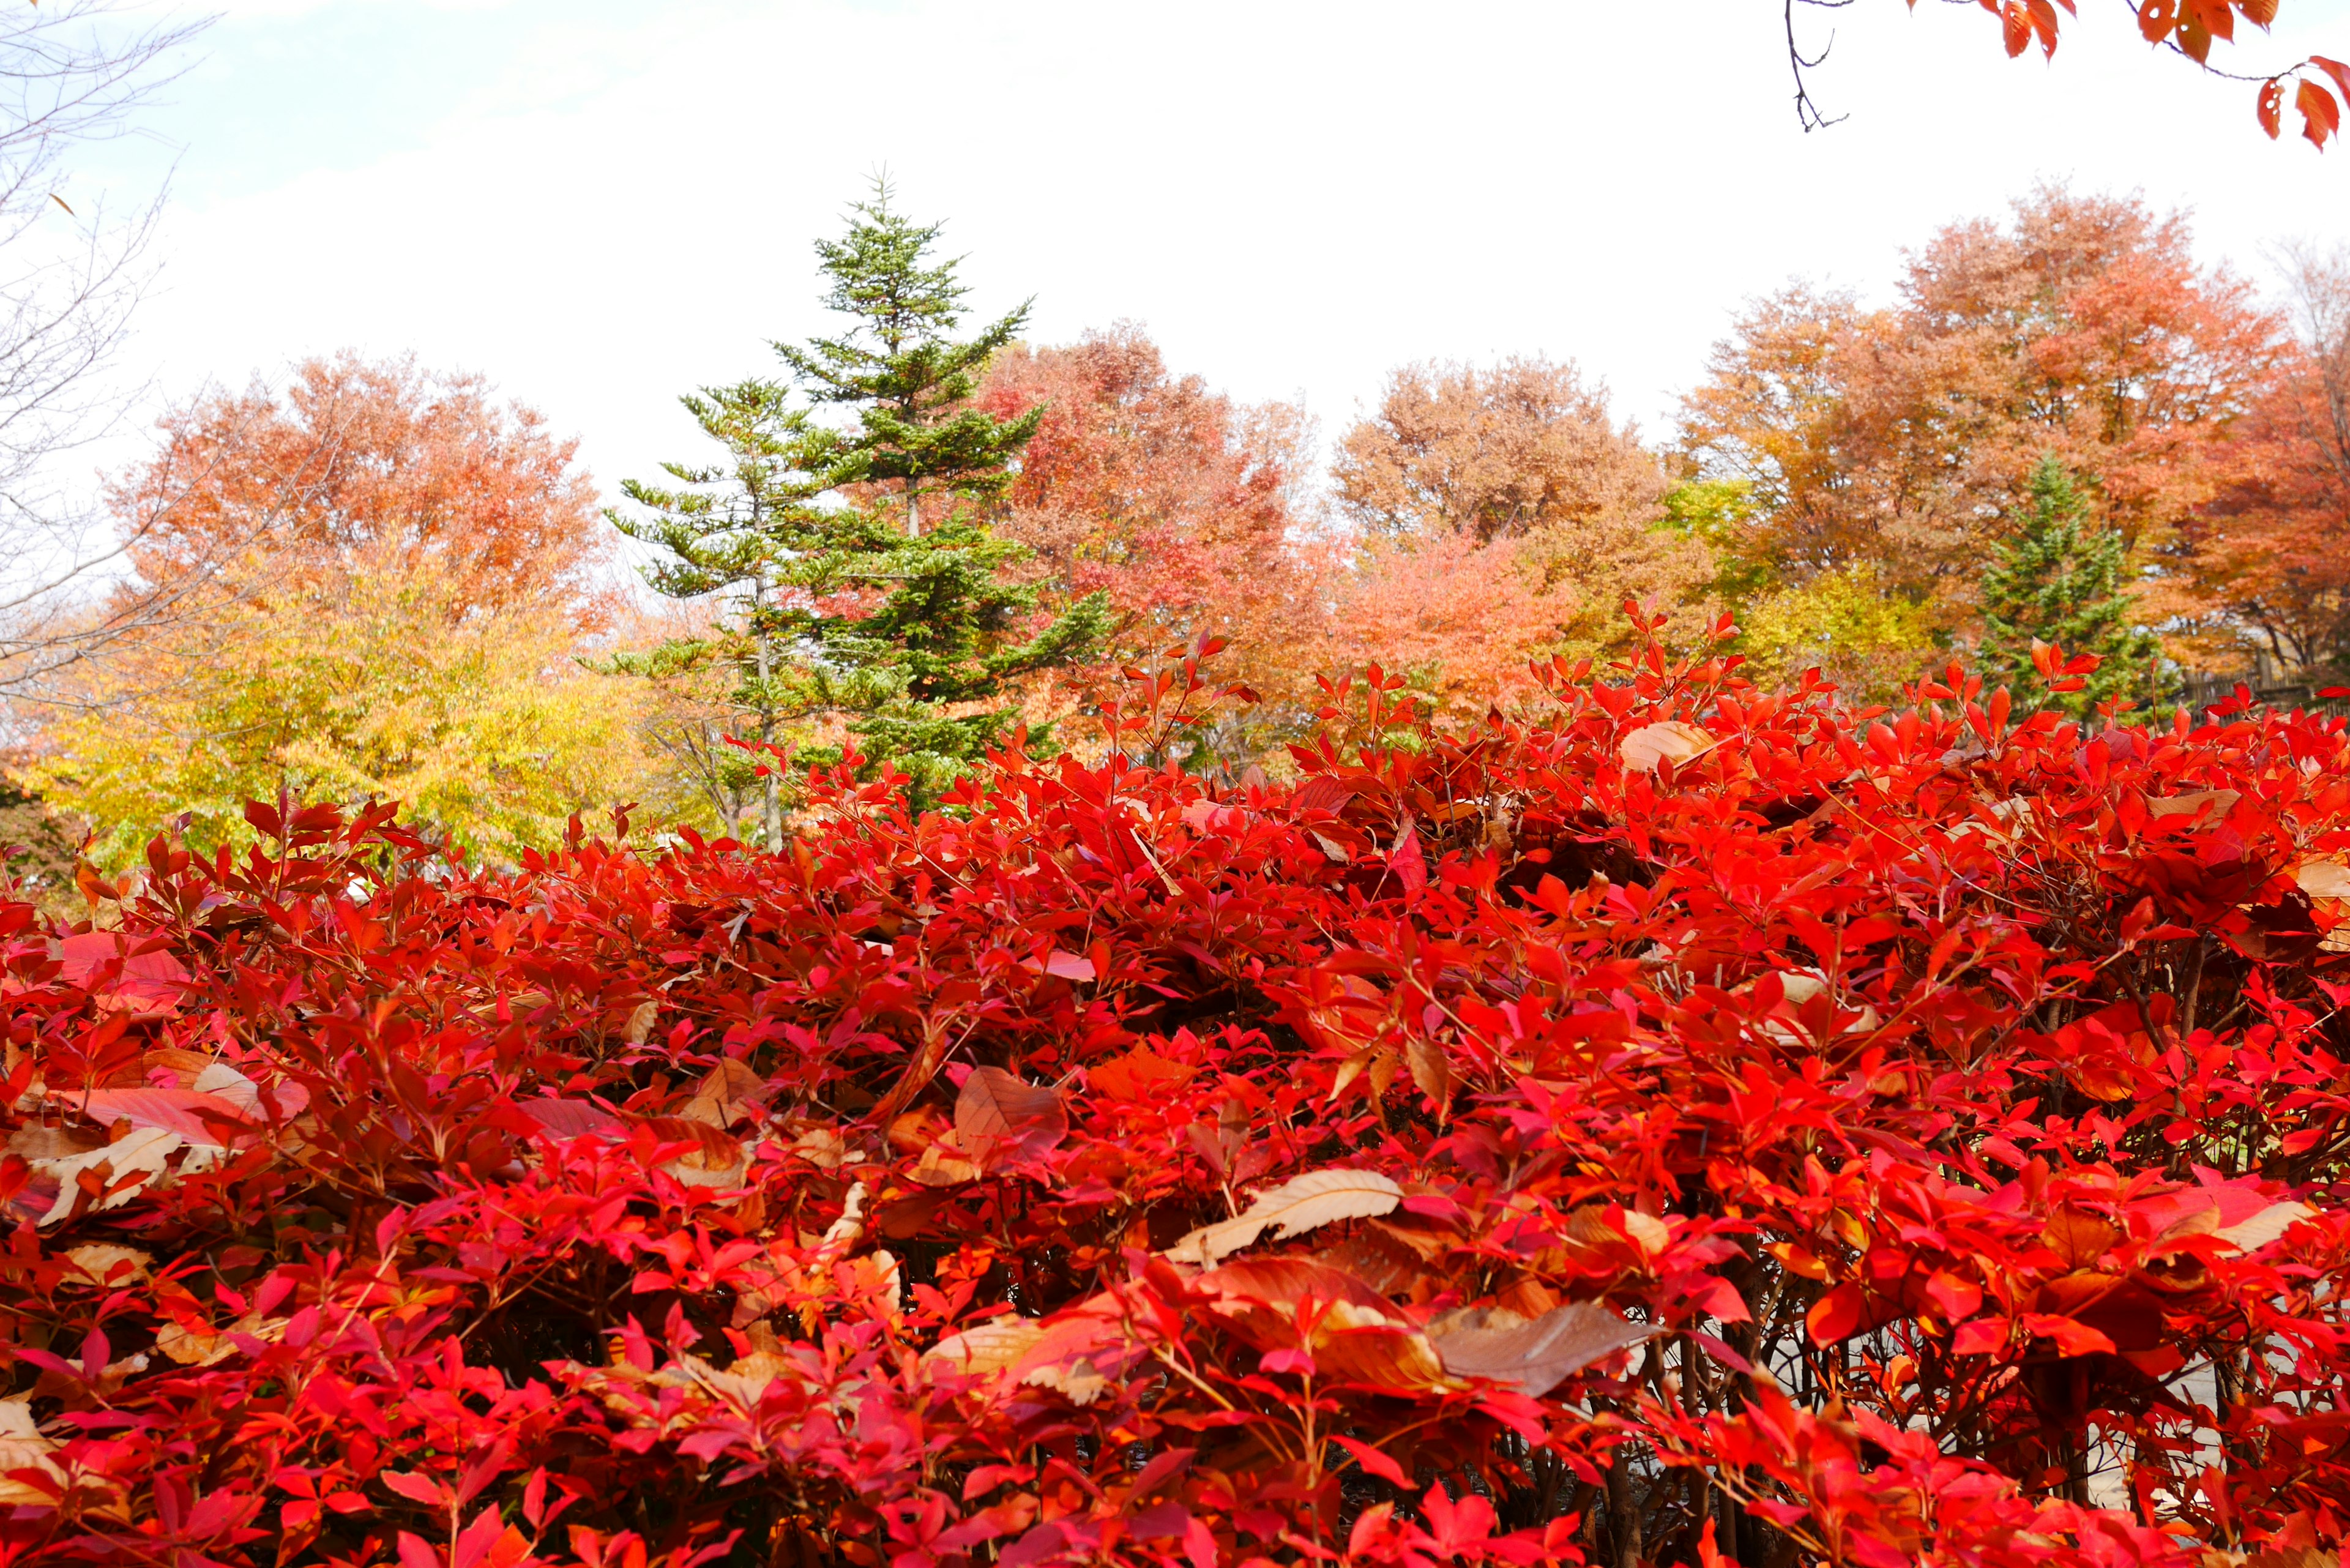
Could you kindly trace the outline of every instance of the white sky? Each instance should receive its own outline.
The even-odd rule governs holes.
[[[2204,254],[2261,274],[2261,246],[2290,234],[2350,241],[2350,151],[2261,137],[2246,85],[2212,80],[2137,42],[2124,0],[2087,0],[2053,64],[2003,57],[1994,20],[1971,5],[1872,0],[1804,19],[1808,39],[1837,38],[1814,92],[1846,121],[1806,137],[1795,128],[1776,0],[1455,0],[1451,5],[1202,0],[533,0],[426,5],[416,0],[232,0],[145,140],[115,144],[68,189],[132,193],[176,161],[162,293],[146,307],[131,365],[173,394],[345,346],[483,372],[573,434],[601,484],[698,452],[678,392],[773,367],[764,343],[820,327],[810,243],[886,164],[914,216],[945,218],[982,311],[1037,296],[1032,337],[1056,342],[1124,317],[1145,322],[1172,362],[1244,399],[1301,398],[1336,436],[1399,361],[1537,351],[1578,358],[1656,436],[1742,299],[1801,275],[1885,294],[1905,246],[2051,179],[2193,208]],[[2277,34],[2237,47],[2230,64],[2271,67],[2314,50],[2350,58],[2350,0],[2286,0]]]

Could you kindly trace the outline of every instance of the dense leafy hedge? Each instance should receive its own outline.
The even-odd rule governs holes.
[[[0,1404],[0,1561],[177,1563],[2207,1563],[2206,1549],[2331,1547],[2350,1525],[2345,1069],[2350,753],[2339,722],[2243,711],[2133,729],[2026,719],[1952,676],[1899,714],[1855,713],[1818,689],[1776,697],[1658,655],[1597,680],[1555,670],[1524,716],[1455,738],[1412,732],[1381,686],[1340,694],[1295,785],[1218,787],[1165,767],[1005,759],[940,815],[907,821],[884,784],[818,780],[822,825],[778,857],[696,841],[653,855],[591,839],[515,875],[445,875],[384,815],[255,810],[276,851],[205,863],[159,844],[144,887],[91,930],[5,905],[8,1028],[0,1335],[16,1392]],[[1147,687],[1136,746],[1195,693],[1188,668]]]

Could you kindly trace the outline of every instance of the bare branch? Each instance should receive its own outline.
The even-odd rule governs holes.
[[[1807,57],[1802,52],[1795,35],[1794,15],[1797,0],[1785,0],[1783,17],[1787,50],[1795,87],[1795,101],[1799,123],[1806,133],[1841,122],[1846,116],[1825,117],[1809,92],[1805,72],[1824,63],[1834,47],[1834,32],[1816,55]],[[1800,0],[1800,4],[1840,10],[1853,0]]]
[[[107,376],[152,274],[146,261],[165,195],[119,217],[103,200],[69,207],[56,193],[76,148],[136,131],[135,114],[185,67],[184,49],[210,18],[151,22],[126,17],[121,0],[52,0],[48,5],[0,6],[0,698],[12,703],[67,697],[60,680],[139,628],[161,623],[184,610],[203,571],[156,584],[139,581],[132,556],[157,519],[119,520],[59,476],[65,458],[119,430],[139,394],[109,384]]]

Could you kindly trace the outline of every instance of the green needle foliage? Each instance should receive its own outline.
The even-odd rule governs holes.
[[[2085,500],[2066,467],[2052,454],[2043,456],[2029,483],[2030,510],[2019,533],[1998,549],[1983,577],[1982,669],[1987,680],[2002,680],[2020,694],[2039,688],[2032,653],[2034,640],[2054,644],[2067,655],[2095,653],[2103,661],[2079,691],[2052,695],[2049,701],[2083,716],[2094,712],[2100,702],[2124,697],[2147,701],[2159,695],[2158,643],[2151,631],[2130,623],[2131,602],[2122,590],[2126,578],[2125,545],[2120,532],[2089,523]]]
[[[877,180],[873,202],[856,204],[846,238],[816,243],[822,270],[832,280],[826,304],[856,323],[843,337],[813,338],[805,348],[776,342],[775,348],[816,404],[846,408],[857,414],[858,429],[846,444],[858,478],[895,492],[910,538],[920,536],[925,503],[943,493],[948,505],[992,498],[1010,482],[1010,467],[1036,429],[1042,408],[1008,421],[964,406],[991,357],[1014,339],[1028,317],[1030,300],[965,341],[954,338],[967,289],[956,281],[956,261],[925,265],[943,225],[912,223],[890,209],[889,185]]]
[[[847,238],[817,244],[831,306],[853,318],[847,334],[776,348],[808,397],[800,404],[786,383],[755,379],[685,397],[682,403],[727,457],[718,463],[663,465],[671,484],[623,483],[635,510],[608,514],[621,531],[664,552],[646,576],[656,591],[682,600],[720,595],[723,609],[711,632],[615,660],[619,668],[659,679],[719,676],[732,684],[719,703],[741,741],[796,745],[804,762],[837,760],[842,748],[806,743],[821,720],[841,717],[872,766],[889,764],[911,776],[915,805],[927,805],[1003,737],[1011,710],[989,707],[1014,677],[1091,658],[1107,638],[1107,598],[1097,594],[1039,627],[1034,589],[1005,576],[1028,552],[988,533],[975,505],[1002,489],[1037,419],[1000,420],[965,406],[979,370],[1025,321],[1025,305],[969,340],[953,337],[962,314],[955,262],[930,263],[940,225],[913,225],[890,210],[888,186],[878,183],[873,201],[853,206]],[[760,755],[688,742],[714,805],[755,798],[766,843],[780,846],[786,803],[780,769],[754,782]],[[818,420],[827,407],[855,415],[846,429]]]

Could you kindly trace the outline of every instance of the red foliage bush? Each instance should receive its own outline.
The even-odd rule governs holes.
[[[255,811],[277,852],[203,863],[161,844],[117,930],[56,930],[5,905],[8,1141],[0,1559],[19,1563],[525,1564],[1219,1563],[2199,1563],[2209,1549],[2333,1547],[2350,1524],[2344,895],[2350,755],[2341,722],[2243,709],[2139,728],[2023,719],[1953,674],[1901,713],[1854,712],[1819,688],[1767,696],[1716,661],[1673,669],[1657,653],[1605,680],[1555,670],[1522,717],[1453,737],[1403,723],[1382,689],[1338,694],[1297,785],[1226,787],[1141,765],[1004,759],[941,815],[909,822],[884,784],[825,782],[826,823],[778,857],[691,840],[656,854],[591,840],[512,876],[439,871],[386,815]]]

